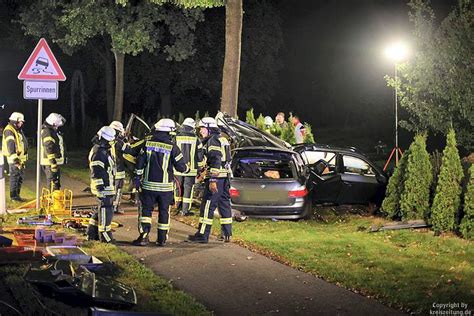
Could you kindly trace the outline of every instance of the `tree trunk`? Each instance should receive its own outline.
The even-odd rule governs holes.
[[[170,81],[165,79],[165,80],[160,81],[160,98],[161,104],[160,109],[160,113],[162,117],[170,117],[172,104],[171,103],[171,83]]]
[[[113,62],[111,56],[110,50],[106,50],[106,55],[104,56],[105,74],[106,91],[107,113],[107,117],[109,122],[112,121],[114,108],[114,90],[113,92],[114,86],[113,81],[114,77],[113,72]]]
[[[122,53],[114,51],[115,59],[116,64],[115,65],[116,74],[115,79],[116,79],[115,92],[115,104],[113,113],[113,120],[121,121],[122,117],[123,107],[124,85],[124,63],[125,55]]]
[[[242,19],[243,13],[242,4],[242,0],[227,0],[226,5],[226,30],[225,39],[226,43],[225,48],[225,57],[223,69],[222,90],[221,107],[221,111],[235,117],[237,116],[239,82],[240,70],[241,48]]]

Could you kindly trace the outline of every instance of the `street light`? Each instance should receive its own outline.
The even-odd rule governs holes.
[[[394,62],[394,75],[395,83],[397,80],[397,64],[401,62],[407,58],[409,50],[407,46],[402,42],[395,42],[388,46],[387,47],[384,52],[387,57]],[[402,156],[402,152],[398,144],[398,106],[397,89],[397,85],[395,85],[395,99],[394,97],[395,103],[395,146],[392,150],[390,155],[384,167],[384,171],[386,169],[394,153],[395,153],[396,165],[398,165],[399,157],[399,152]]]

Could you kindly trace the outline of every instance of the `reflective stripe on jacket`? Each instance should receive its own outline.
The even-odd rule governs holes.
[[[190,127],[184,126],[181,130],[176,137],[176,143],[180,150],[183,156],[184,162],[189,165],[190,170],[188,174],[184,174],[178,171],[174,171],[176,175],[185,176],[196,176],[198,169],[203,168],[203,147],[199,139],[195,134],[193,129]]]
[[[174,190],[174,177],[173,168],[180,172],[186,173],[189,169],[187,165],[184,163],[183,156],[177,145],[172,143],[170,135],[164,132],[154,132],[153,136],[149,139],[147,139],[137,160],[136,171],[135,171],[138,176],[142,177],[142,189],[150,191],[161,192],[168,192]]]
[[[21,129],[18,131],[10,122],[5,128],[3,132],[2,147],[2,151],[3,155],[7,157],[7,162],[12,165],[16,159],[19,159],[21,163],[25,164],[28,158],[27,151],[28,147],[27,140]]]
[[[119,136],[119,141],[115,140],[110,142],[111,148],[111,155],[115,162],[117,171],[114,179],[124,179],[126,174],[125,173],[125,159],[124,155],[127,154],[133,156],[133,151],[129,143],[127,143],[125,138]]]
[[[208,170],[207,174],[209,178],[222,178],[227,177],[229,173],[229,169],[228,165],[231,160],[230,145],[228,141],[225,137],[221,136],[219,132],[213,132],[204,142],[204,147]]]
[[[64,164],[64,155],[65,157],[64,148],[64,144],[62,135],[58,131],[48,124],[43,124],[43,127],[41,131],[41,135],[40,158],[41,156],[40,163],[42,165],[52,165],[51,160],[55,158],[57,166]]]
[[[95,195],[99,197],[115,195],[114,181],[115,169],[115,164],[111,156],[108,146],[102,143],[96,143],[92,148],[89,154],[89,164],[91,180],[91,192]],[[103,190],[101,191],[98,190],[98,186],[103,186]]]

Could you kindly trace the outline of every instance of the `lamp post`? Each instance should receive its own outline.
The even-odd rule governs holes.
[[[385,50],[385,54],[388,58],[394,62],[394,78],[396,83],[398,79],[397,74],[397,65],[402,61],[408,56],[408,48],[404,43],[400,42],[396,42],[388,46]],[[395,84],[394,92],[395,96],[394,95],[395,113],[395,146],[392,150],[389,158],[384,167],[384,171],[389,164],[394,152],[395,156],[396,165],[398,165],[399,157],[402,153],[401,149],[399,148],[398,139],[398,109],[397,84]]]

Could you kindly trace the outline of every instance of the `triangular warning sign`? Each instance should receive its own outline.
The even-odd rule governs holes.
[[[41,38],[18,76],[18,79],[23,80],[65,81],[66,78],[63,72],[51,50],[44,38]]]

